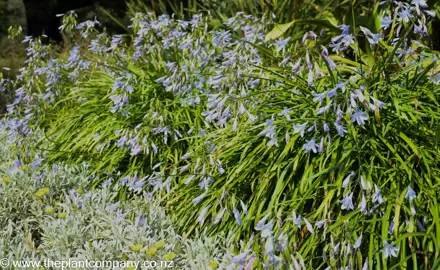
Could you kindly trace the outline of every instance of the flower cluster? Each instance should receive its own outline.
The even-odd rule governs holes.
[[[236,232],[235,238],[257,234],[261,255],[249,248],[232,257],[233,266],[241,268],[250,267],[259,260],[266,267],[281,268],[290,263],[301,267],[317,247],[322,249],[322,261],[331,268],[358,264],[359,253],[373,237],[385,258],[399,256],[398,232],[413,230],[414,224],[426,225],[426,221],[419,221],[416,209],[420,206],[416,192],[421,184],[436,179],[437,170],[427,166],[426,160],[436,160],[431,138],[435,132],[426,117],[437,114],[424,105],[436,99],[438,93],[428,90],[440,81],[435,68],[438,59],[417,52],[424,49],[422,38],[426,37],[428,16],[432,15],[423,0],[406,3],[384,1],[381,6],[386,8],[379,29],[339,25],[335,33],[307,31],[300,41],[288,36],[271,40],[264,37],[271,20],[239,13],[217,28],[210,28],[210,16],[197,14],[188,20],[177,20],[173,16],[136,13],[132,19],[131,36],[99,34],[97,20],[77,24],[74,13],[63,16],[65,33],[74,33],[84,39],[72,47],[66,59],[53,57],[53,52],[40,39],[27,37],[29,61],[15,82],[1,80],[0,89],[15,87],[15,100],[8,107],[9,115],[18,117],[2,122],[11,132],[11,138],[33,134],[32,126],[46,129],[51,149],[47,160],[89,161],[95,170],[94,181],[119,190],[121,196],[145,194],[146,199],[166,201],[184,226],[199,227],[215,232],[226,228]],[[397,214],[389,233],[376,238],[376,233],[355,225],[365,222],[384,222],[378,227],[387,228],[390,219],[389,209],[397,199],[405,214]],[[129,214],[113,204],[110,208],[117,220],[124,221]],[[24,160],[18,159],[9,167],[18,171]],[[389,182],[395,178],[402,180],[407,188]],[[33,163],[39,167],[43,162],[38,154]],[[286,250],[293,252],[291,258],[284,256]],[[406,196],[392,197],[404,191]],[[136,223],[146,222],[141,216]],[[370,265],[362,259],[364,268]]]

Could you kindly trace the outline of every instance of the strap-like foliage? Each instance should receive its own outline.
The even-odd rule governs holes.
[[[288,24],[275,32],[272,20],[239,13],[225,21],[223,26],[212,29],[211,17],[199,14],[186,21],[163,15],[156,18],[151,14],[136,13],[132,20],[132,34],[109,36],[94,29],[95,20],[77,24],[74,14],[65,15],[63,30],[78,40],[67,59],[53,59],[38,39],[30,39],[28,66],[17,80],[16,101],[8,108],[21,118],[10,122],[10,128],[25,135],[32,132],[31,124],[44,129],[48,161],[88,162],[95,174],[94,185],[113,184],[118,186],[121,201],[146,191],[150,199],[160,201],[174,217],[179,229],[187,234],[202,228],[208,235],[231,231],[235,239],[249,240],[257,234],[254,247],[236,256],[233,261],[236,267],[250,265],[265,268],[278,268],[291,263],[314,269],[342,267],[358,268],[417,267],[420,263],[438,265],[440,246],[437,187],[440,176],[438,137],[440,81],[437,55],[423,44],[428,33],[426,25],[434,14],[422,0],[408,3],[385,1],[374,6],[374,14],[380,17],[373,26],[351,18],[352,25],[340,24],[333,31],[307,32],[287,37]]]

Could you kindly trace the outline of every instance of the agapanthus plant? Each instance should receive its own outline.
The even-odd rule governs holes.
[[[264,38],[271,21],[240,13],[224,22],[224,27],[210,29],[210,16],[198,14],[188,21],[177,20],[167,15],[137,14],[132,18],[131,35],[106,36],[93,29],[97,22],[77,24],[73,14],[65,15],[62,30],[82,38],[71,50],[67,59],[52,59],[41,51],[42,43],[28,37],[30,61],[17,81],[17,98],[10,112],[23,117],[7,123],[26,136],[32,124],[45,129],[50,146],[47,162],[62,160],[90,163],[97,176],[93,184],[118,185],[121,200],[145,191],[151,199],[158,199],[173,213],[180,228],[188,233],[198,228],[206,229],[206,233],[215,234],[226,230],[234,231],[236,239],[247,239],[257,235],[259,245],[238,255],[233,260],[237,267],[256,265],[276,268],[304,263],[310,268],[341,267],[371,267],[399,264],[399,260],[416,265],[421,260],[409,253],[423,252],[430,261],[438,263],[432,243],[438,243],[438,236],[426,234],[428,226],[439,226],[435,190],[439,178],[438,129],[436,122],[440,117],[436,108],[439,96],[437,58],[423,43],[426,33],[426,23],[432,14],[421,0],[410,3],[384,2],[381,28],[375,31],[363,25],[339,25],[339,33],[307,31],[298,41],[289,36],[270,41]]]

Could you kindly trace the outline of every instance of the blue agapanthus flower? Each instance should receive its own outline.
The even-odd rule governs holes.
[[[386,241],[384,241],[384,248],[380,251],[383,252],[385,258],[387,258],[391,256],[396,258],[399,251],[399,247],[395,246],[394,246]]]
[[[302,149],[307,153],[311,151],[313,151],[314,154],[315,152],[316,154],[317,150],[318,145],[317,145],[315,140],[317,139],[314,137],[310,140],[306,140],[306,143],[304,144]]]
[[[351,122],[357,122],[357,124],[361,125],[365,125],[365,121],[369,120],[368,119],[368,115],[364,112],[362,111],[358,108],[356,108],[354,113],[352,114],[351,118]]]
[[[393,21],[390,16],[384,16],[381,21],[381,28],[383,28],[385,30],[390,26]]]
[[[353,197],[353,192],[352,192],[348,194],[341,200],[338,202],[342,203],[341,209],[349,209],[354,210],[354,206],[352,201]]]

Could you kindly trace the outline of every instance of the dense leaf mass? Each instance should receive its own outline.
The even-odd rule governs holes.
[[[384,1],[376,6],[380,19],[374,28],[363,25],[321,25],[322,31],[306,31],[299,40],[285,33],[296,24],[275,24],[276,16],[256,17],[241,12],[214,27],[210,15],[197,13],[189,20],[179,20],[172,16],[137,13],[133,15],[130,34],[110,36],[96,30],[97,20],[78,23],[74,13],[64,14],[61,31],[76,41],[67,56],[59,57],[38,38],[27,37],[24,42],[29,43],[27,64],[15,81],[2,81],[0,87],[15,88],[15,101],[8,106],[9,117],[2,122],[10,141],[20,145],[21,141],[40,130],[45,134],[34,148],[44,152],[44,164],[64,163],[89,165],[92,188],[112,188],[118,191],[118,200],[141,200],[159,202],[171,216],[178,231],[187,234],[202,230],[208,236],[231,232],[231,239],[243,241],[230,263],[231,268],[282,268],[288,265],[294,269],[374,269],[407,265],[416,269],[419,264],[440,265],[440,211],[437,190],[440,178],[439,125],[440,72],[438,55],[424,44],[428,34],[427,24],[434,15],[425,2],[414,0],[410,2]],[[34,163],[40,161],[33,154],[18,157],[15,168],[26,162]]]

